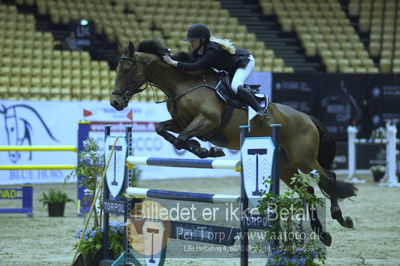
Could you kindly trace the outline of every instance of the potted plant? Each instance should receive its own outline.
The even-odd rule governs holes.
[[[101,182],[104,172],[106,162],[104,152],[100,150],[99,146],[93,138],[89,138],[83,142],[84,150],[78,153],[78,161],[77,166],[71,174],[66,177],[65,181],[73,177],[81,177],[80,180],[79,186],[84,186],[89,191],[87,201],[92,202],[96,195],[100,195],[100,197],[96,198],[96,202],[99,202],[99,206],[96,206],[98,212],[94,210],[93,221],[93,227],[86,232],[80,231],[79,236],[82,237],[75,247],[76,252],[74,256],[74,265],[83,265],[78,263],[79,261],[87,263],[91,261],[96,261],[101,257],[101,253],[103,233],[102,229],[101,218],[103,208],[102,201],[103,203],[102,197],[100,192],[102,188],[102,184]],[[109,245],[111,249],[110,253],[114,256],[120,255],[122,248],[122,240],[118,241],[124,237],[118,233],[116,233],[117,228],[124,227],[124,225],[112,226],[110,222],[109,240],[110,239]],[[131,180],[134,187],[140,172],[141,171],[134,169]],[[89,216],[85,224],[84,228],[85,231],[91,217],[91,212],[89,212]],[[80,254],[75,262],[76,255]],[[83,264],[87,266],[91,264]]]
[[[94,227],[87,230],[81,243],[78,249],[81,255],[81,261],[83,265],[88,266],[97,266],[102,256],[101,257],[103,238],[103,229],[100,227]],[[109,238],[109,251],[111,259],[117,259],[119,255],[123,252],[124,226],[124,223],[120,223],[110,222],[109,230],[108,234]],[[77,231],[73,238],[80,239],[82,235],[83,229]],[[78,244],[76,244],[75,249],[78,247]]]
[[[296,175],[291,179],[292,184],[302,184],[296,187],[296,192],[292,190],[275,196],[271,193],[264,193],[259,206],[260,213],[268,213],[268,209],[273,206],[274,212],[276,216],[270,220],[270,225],[265,229],[266,243],[262,243],[262,246],[271,246],[271,242],[276,244],[271,247],[271,253],[267,258],[267,265],[318,265],[325,262],[325,255],[322,250],[318,245],[318,236],[312,233],[304,232],[303,225],[307,211],[304,210],[306,205],[312,206],[321,205],[323,201],[316,196],[309,194],[306,189],[308,185],[306,179],[308,175]],[[294,197],[297,192],[298,198]]]
[[[91,195],[90,196],[83,198],[87,204],[90,204],[94,195],[96,194],[97,184],[99,178],[103,172],[105,163],[104,152],[101,152],[99,146],[93,138],[90,138],[83,141],[84,150],[78,153],[78,160],[77,165],[72,173],[66,176],[65,182],[74,177],[80,177],[79,186],[85,187],[88,191],[87,195]],[[99,226],[100,224],[97,212],[94,212],[93,221],[94,219],[94,226]]]
[[[378,182],[384,177],[386,169],[385,166],[381,165],[374,165],[370,167],[371,174],[372,172],[374,182]]]
[[[369,138],[374,139],[385,139],[386,137],[386,128],[384,127],[379,127],[371,131],[371,137]]]
[[[69,198],[68,197],[66,193],[62,192],[59,190],[51,190],[47,193],[49,194],[43,193],[42,196],[43,196],[39,201],[48,206],[48,213],[50,217],[60,217],[64,216],[65,204],[68,202],[73,202],[73,200]]]

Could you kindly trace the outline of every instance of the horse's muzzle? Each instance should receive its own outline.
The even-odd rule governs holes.
[[[115,100],[111,100],[110,104],[118,111],[119,111],[123,110],[124,106],[120,105],[118,101],[114,99]]]

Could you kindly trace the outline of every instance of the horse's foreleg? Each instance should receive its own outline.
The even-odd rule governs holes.
[[[157,124],[156,129],[156,133],[172,144],[173,144],[175,148],[180,149],[182,145],[178,139],[173,135],[168,132],[169,131],[176,133],[181,133],[183,129],[179,126],[177,122],[171,119],[171,120],[164,121]]]
[[[194,141],[189,138],[206,135],[219,125],[219,121],[213,121],[208,119],[201,115],[196,116],[191,122],[181,133],[178,137],[178,139],[187,144],[184,147],[184,148],[201,158],[212,157],[219,157],[225,155],[221,148],[213,147],[209,150],[200,146],[192,142]]]

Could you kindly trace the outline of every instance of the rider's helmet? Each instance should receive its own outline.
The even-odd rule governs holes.
[[[188,30],[187,35],[187,37],[183,40],[188,41],[199,39],[203,39],[204,38],[209,39],[211,36],[210,29],[209,31],[208,27],[203,24],[193,24],[193,26],[192,24]]]

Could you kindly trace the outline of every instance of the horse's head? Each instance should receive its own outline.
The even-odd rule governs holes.
[[[130,41],[128,45],[125,49],[120,58],[118,65],[116,69],[116,76],[114,85],[114,89],[112,92],[110,104],[117,110],[119,111],[125,108],[128,104],[130,99],[133,95],[142,91],[143,90],[139,88],[144,84],[145,80],[143,69],[143,65],[139,63],[137,58],[135,55],[135,47]]]
[[[163,47],[160,41],[156,39],[152,39],[141,42],[139,45],[138,53],[135,53],[135,46],[130,42],[123,52],[116,69],[116,76],[113,93],[112,91],[110,104],[119,111],[125,108],[128,104],[131,97],[136,94],[142,92],[141,86],[146,82],[145,69],[152,62],[161,59],[161,57],[169,52],[168,48]]]

